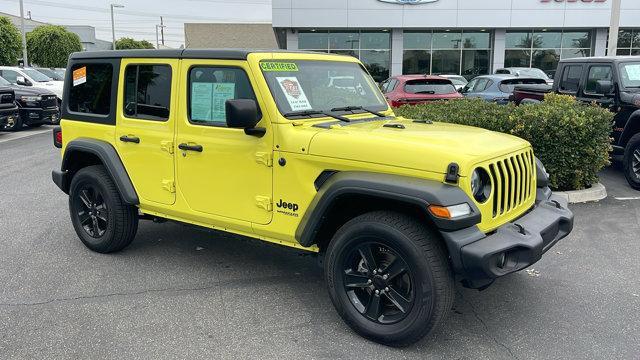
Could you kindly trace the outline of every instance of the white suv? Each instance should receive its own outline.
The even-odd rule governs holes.
[[[5,66],[0,66],[0,76],[13,84],[21,86],[30,86],[38,88],[42,88],[54,92],[59,99],[62,99],[64,81],[56,81],[32,68],[13,67]]]

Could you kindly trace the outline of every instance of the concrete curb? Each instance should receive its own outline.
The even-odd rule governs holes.
[[[595,183],[588,189],[572,191],[558,192],[554,192],[554,194],[565,197],[569,203],[578,203],[593,202],[601,200],[607,198],[607,193],[606,189],[604,185],[600,183]]]

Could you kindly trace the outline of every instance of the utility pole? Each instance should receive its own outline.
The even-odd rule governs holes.
[[[159,37],[159,30],[158,30],[160,27],[160,31],[163,31],[164,25],[155,25],[156,35],[156,49],[159,49],[160,42]],[[164,42],[163,43],[164,45]]]
[[[111,16],[112,37],[112,49],[115,50],[116,50],[116,41],[115,34],[114,15],[114,8],[124,8],[124,6],[123,5],[115,4],[110,4]]]
[[[612,0],[611,20],[610,25],[609,31],[608,52],[608,56],[616,56],[617,54],[618,41],[620,21],[621,5],[621,0]]]
[[[164,27],[165,27],[163,23],[163,18],[164,17],[160,16],[160,22],[161,38],[161,42],[163,46],[165,45],[164,36]]]
[[[24,13],[23,0],[20,0],[19,4],[20,6],[20,15],[22,39],[23,61],[24,66],[28,66],[27,49],[26,42],[26,38],[24,20]]]

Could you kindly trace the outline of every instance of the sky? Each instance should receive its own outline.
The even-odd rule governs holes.
[[[124,5],[124,8],[116,8],[114,13],[115,21],[116,38],[131,37],[138,40],[145,39],[155,44],[156,40],[155,25],[160,23],[160,16],[163,16],[165,28],[165,45],[177,48],[184,43],[184,23],[253,22],[271,22],[271,0],[111,0],[24,0],[24,12],[30,11],[32,20],[62,25],[88,25],[96,27],[96,38],[111,41],[110,4]],[[8,13],[19,16],[19,0],[0,0],[0,12]]]

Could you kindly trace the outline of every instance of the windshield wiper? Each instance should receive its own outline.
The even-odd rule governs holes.
[[[372,114],[378,117],[386,117],[385,115],[379,112],[374,111],[367,109],[362,106],[346,106],[344,107],[340,107],[332,108],[331,111],[352,111],[360,110],[371,113]]]
[[[300,110],[302,111],[297,111],[289,112],[282,115],[287,118],[291,117],[300,116],[304,116],[323,115],[334,118],[341,121],[346,122],[350,122],[351,120],[345,117],[339,115],[333,114],[330,112],[318,110]]]

